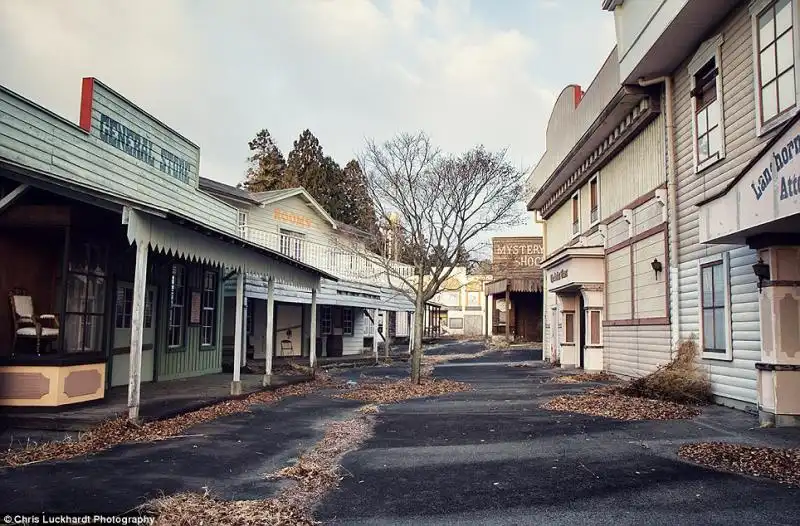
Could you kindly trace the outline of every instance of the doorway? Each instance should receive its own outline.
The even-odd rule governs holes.
[[[586,329],[586,314],[583,296],[579,291],[578,298],[579,326],[578,353],[579,368],[584,369],[585,363],[585,351]]]

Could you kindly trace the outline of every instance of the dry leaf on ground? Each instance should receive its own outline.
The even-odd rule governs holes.
[[[318,374],[316,379],[310,382],[281,387],[274,391],[260,391],[240,399],[228,400],[194,411],[188,412],[169,419],[147,422],[140,426],[133,425],[123,417],[103,422],[84,433],[77,440],[45,442],[21,449],[10,449],[0,456],[0,465],[17,466],[35,462],[54,460],[63,460],[104,450],[123,443],[156,441],[178,436],[190,427],[228,415],[245,412],[254,404],[271,404],[287,397],[304,395],[337,385],[328,376]]]
[[[701,412],[696,408],[664,401],[646,399],[616,394],[599,395],[595,394],[580,394],[578,395],[565,395],[559,396],[542,405],[542,408],[550,410],[580,413],[595,416],[599,416],[624,420],[664,420],[693,418]]]
[[[601,382],[619,382],[622,380],[615,375],[603,371],[600,372],[584,373],[557,376],[550,379],[550,383],[565,383],[569,384],[578,383]]]
[[[678,453],[681,458],[712,468],[759,477],[769,478],[783,483],[800,486],[800,448],[783,449],[779,448],[756,447],[747,445],[715,442],[705,443],[687,444],[680,447]]]
[[[408,379],[390,382],[378,382],[361,384],[355,388],[334,396],[341,398],[356,400],[378,404],[389,404],[415,398],[429,397],[470,390],[471,386],[465,383],[449,380],[442,380],[427,378],[423,378],[421,384],[414,384]]]
[[[296,525],[303,526],[317,524],[311,516],[311,509],[326,493],[338,485],[340,479],[341,459],[345,453],[357,448],[372,435],[373,421],[368,417],[360,416],[349,420],[332,422],[327,425],[325,435],[312,449],[302,455],[296,464],[269,475],[270,479],[290,478],[296,481],[272,499],[245,501],[227,501],[215,499],[206,494],[184,493],[152,500],[142,506],[142,510],[156,516],[156,526],[188,526],[197,524],[250,526],[273,525],[281,526]]]

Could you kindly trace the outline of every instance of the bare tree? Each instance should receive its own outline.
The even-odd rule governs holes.
[[[420,376],[425,305],[437,292],[456,266],[463,265],[464,254],[474,253],[484,242],[484,233],[520,223],[523,211],[516,205],[522,196],[523,171],[513,166],[507,159],[505,150],[492,152],[479,145],[460,155],[444,155],[432,145],[429,137],[422,132],[414,134],[400,134],[382,144],[368,140],[361,162],[379,222],[384,227],[374,234],[384,240],[390,235],[390,242],[377,243],[380,253],[368,252],[364,254],[380,270],[388,286],[406,296],[415,305],[412,363],[412,381],[419,384]],[[413,273],[395,261],[398,252],[402,252],[404,261],[413,266]]]

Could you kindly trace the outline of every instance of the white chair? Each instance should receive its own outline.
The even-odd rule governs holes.
[[[14,328],[14,339],[12,347],[12,355],[15,351],[18,338],[35,339],[35,346],[37,355],[41,354],[41,343],[43,339],[51,342],[58,338],[60,332],[58,319],[55,314],[48,314],[36,315],[34,309],[32,298],[25,289],[16,288],[9,291],[9,296]],[[44,326],[45,321],[48,326]]]

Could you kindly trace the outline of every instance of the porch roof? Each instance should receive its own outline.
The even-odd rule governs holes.
[[[169,213],[165,213],[162,217],[131,207],[126,207],[123,213],[123,222],[128,224],[127,238],[130,243],[148,243],[153,250],[171,254],[189,260],[243,269],[249,274],[272,277],[278,282],[302,288],[317,288],[320,278],[338,281],[337,277],[280,253],[250,242],[241,238],[217,231],[192,219]]]

